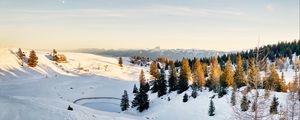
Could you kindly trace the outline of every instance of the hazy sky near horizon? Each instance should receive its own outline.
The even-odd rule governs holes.
[[[299,0],[194,0],[0,0],[0,47],[15,47],[39,49],[49,49],[53,48],[62,49],[91,48],[117,49],[122,48],[132,49],[151,48],[158,46],[165,49],[176,48],[181,48],[186,49],[191,48],[211,50],[222,50],[226,51],[246,49],[255,47],[259,36],[261,40],[261,44],[272,44],[281,41],[291,41],[299,38]]]

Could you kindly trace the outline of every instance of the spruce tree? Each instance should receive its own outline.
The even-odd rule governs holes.
[[[122,111],[124,111],[128,109],[130,107],[129,102],[128,95],[126,90],[124,90],[124,94],[122,96],[121,102],[120,106]]]
[[[252,112],[255,112],[257,108],[257,106],[256,102],[253,102],[252,107]]]
[[[150,75],[152,75],[156,81],[157,80],[158,80],[160,76],[157,62],[155,61],[153,61],[150,65]]]
[[[281,79],[280,78],[274,64],[272,64],[271,67],[270,75],[266,84],[268,84],[269,87],[270,85],[269,90],[274,90],[278,92],[285,92],[287,88],[286,87],[285,82]]]
[[[38,58],[35,51],[33,50],[31,51],[30,52],[30,53],[28,61],[28,65],[31,67],[36,67],[38,63],[37,59],[38,61]]]
[[[19,59],[23,60],[23,57],[25,57],[25,55],[21,49],[22,48],[19,48],[17,54],[19,57]]]
[[[171,60],[169,64],[170,64],[169,76],[168,83],[169,88],[169,92],[174,91],[176,90],[177,82],[178,82],[177,77],[177,73],[174,62],[172,61]]]
[[[272,88],[270,81],[269,83],[269,78],[270,74],[268,65],[267,63],[264,67],[264,71],[265,75],[263,79],[263,88],[267,90],[271,90],[271,86]]]
[[[205,86],[206,82],[204,75],[203,69],[201,63],[199,59],[196,59],[194,64],[193,71],[193,86],[200,89]]]
[[[248,76],[248,81],[251,88],[254,88],[256,84],[258,81],[256,81],[256,77],[258,73],[259,74],[257,69],[256,66],[254,58],[251,58],[250,65],[250,67],[248,71],[248,74],[247,78]]]
[[[183,97],[183,101],[184,103],[188,101],[188,95],[185,93]]]
[[[224,72],[226,78],[227,86],[231,86],[232,87],[234,83],[234,74],[232,62],[230,58],[231,57],[229,57],[226,63],[225,69]]]
[[[153,93],[159,92],[158,91],[159,84],[158,86],[159,83],[159,80],[154,80],[152,84],[151,91]]]
[[[138,106],[139,104],[139,102],[141,98],[140,99],[140,94],[138,90],[134,95],[135,96],[132,102],[132,106],[131,107],[133,108]]]
[[[242,61],[242,57],[241,57],[240,53],[237,54],[237,58],[236,62],[237,60],[237,65],[234,78],[235,79],[235,83],[237,86],[237,88],[239,88],[243,86],[246,86],[247,83],[245,78],[243,65]]]
[[[57,51],[54,49],[53,48],[52,56],[53,56],[57,55]]]
[[[144,73],[143,68],[140,73],[139,80],[140,84],[140,88],[144,87],[146,84],[145,76]]]
[[[143,112],[143,111],[148,109],[149,107],[149,102],[148,95],[144,90],[140,89],[139,95],[138,104],[137,110],[139,110],[139,112]]]
[[[183,58],[180,72],[179,80],[177,88],[178,88],[178,94],[179,94],[187,90],[189,86],[188,83],[188,81],[190,78],[191,73],[188,60],[185,58]]]
[[[148,82],[147,81],[144,89],[146,93],[150,90],[150,86]]]
[[[146,83],[143,70],[141,70],[140,79],[140,87],[138,92],[136,94],[135,92],[135,97],[133,101],[132,102],[132,107],[137,107],[137,111],[138,109],[140,113],[141,112],[149,108],[149,104],[148,95],[146,92]]]
[[[225,87],[219,87],[218,94],[219,99],[220,98],[227,94],[227,91]]]
[[[208,112],[209,116],[214,116],[215,114],[215,108],[213,100],[212,99],[210,100],[209,111]]]
[[[158,92],[157,96],[160,97],[166,94],[167,92],[166,77],[164,68],[162,69],[161,70],[160,76],[161,75],[159,80],[157,80],[158,85],[158,89],[157,94]]]
[[[220,65],[219,65],[217,57],[214,57],[214,58],[210,66],[210,70],[209,83],[209,88],[210,90],[214,90],[214,92],[217,92],[217,90],[219,86],[221,71]]]
[[[236,104],[236,94],[235,96],[236,92],[234,89],[232,92],[231,99],[231,101],[230,102],[232,106],[235,106]]]
[[[278,99],[275,95],[274,95],[270,108],[270,114],[277,114],[278,112],[277,108],[279,104]]]
[[[133,91],[133,93],[138,93],[138,88],[137,90],[136,84],[134,84]]]
[[[122,57],[119,57],[118,62],[119,66],[122,67],[123,67],[123,61]]]
[[[241,111],[247,111],[249,108],[249,102],[246,95],[244,95],[242,99],[240,107],[241,107]]]
[[[198,96],[197,90],[198,89],[194,88],[193,87],[191,95],[194,99],[195,98]]]

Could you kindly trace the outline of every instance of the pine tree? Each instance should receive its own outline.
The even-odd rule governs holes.
[[[136,84],[134,84],[133,91],[133,93],[138,93],[138,88],[137,90]]]
[[[146,86],[146,83],[143,70],[141,70],[140,79],[140,88],[138,92],[136,94],[135,92],[135,97],[133,101],[132,102],[132,107],[137,107],[137,111],[138,109],[140,113],[141,112],[149,108],[149,104],[148,95],[146,92],[146,90],[147,90],[145,86]]]
[[[219,99],[220,98],[227,94],[227,91],[225,87],[219,87],[218,94]]]
[[[247,111],[249,108],[249,102],[246,95],[244,95],[242,99],[240,107],[241,107],[241,111]]]
[[[121,102],[120,106],[122,111],[124,111],[128,109],[130,107],[129,102],[128,95],[126,90],[124,90],[124,94],[122,96]]]
[[[253,102],[251,109],[253,113],[254,112],[257,110],[257,102]]]
[[[188,60],[185,58],[183,58],[180,72],[179,80],[177,88],[178,88],[178,94],[179,94],[187,90],[189,86],[188,84],[188,80],[189,80],[191,75],[191,71],[190,69]]]
[[[139,97],[138,101],[138,105],[137,110],[139,110],[139,112],[143,112],[143,111],[148,109],[149,108],[149,104],[148,95],[144,90],[140,89]]]
[[[52,55],[52,60],[54,61],[58,61],[59,59],[58,54],[57,56],[57,52],[54,48],[53,50]]]
[[[134,95],[135,96],[132,102],[132,106],[131,107],[133,108],[138,106],[139,104],[139,102],[141,98],[140,99],[140,94],[138,90]]]
[[[214,92],[217,92],[217,89],[219,86],[221,71],[220,65],[219,65],[217,57],[216,56],[210,66],[210,71],[209,82],[209,86],[210,90],[214,90]]]
[[[160,76],[161,75],[159,80],[157,80],[158,86],[158,93],[157,91],[158,95],[157,93],[158,97],[160,97],[166,94],[167,92],[167,87],[166,82],[167,82],[165,78],[166,74],[165,76],[165,71],[166,70],[162,69],[161,70]]]
[[[204,75],[203,69],[201,63],[199,59],[196,59],[194,64],[193,75],[193,86],[200,89],[205,86],[206,82]]]
[[[143,88],[146,84],[146,82],[144,72],[145,71],[141,70],[139,78],[140,86],[140,88],[144,89]]]
[[[148,82],[146,82],[145,89],[144,89],[146,93],[150,90],[150,86]]]
[[[156,61],[153,61],[150,66],[150,75],[152,75],[156,81],[157,80],[158,80],[160,76],[158,68],[158,65]]]
[[[192,91],[191,95],[194,99],[195,98],[198,96],[197,89],[193,88]]]
[[[212,99],[210,100],[209,111],[208,112],[209,116],[214,116],[215,114],[215,108],[213,100]]]
[[[263,88],[267,90],[271,90],[271,86],[272,87],[269,81],[269,78],[270,74],[268,64],[266,64],[264,70],[265,75],[263,79]]]
[[[256,84],[258,81],[256,81],[256,77],[258,73],[259,74],[257,69],[256,66],[254,58],[251,58],[250,65],[250,67],[248,71],[248,74],[247,78],[248,76],[248,81],[251,88],[254,88]]]
[[[152,84],[151,91],[153,93],[159,92],[158,91],[159,84],[158,86],[159,83],[159,80],[154,80]]]
[[[31,67],[36,67],[38,63],[37,59],[38,61],[38,56],[37,58],[36,54],[34,50],[31,51],[30,52],[30,53],[28,61],[28,65]]]
[[[123,61],[122,57],[119,57],[118,62],[119,66],[122,67],[123,67]]]
[[[25,57],[25,55],[21,49],[22,48],[19,48],[17,54],[19,57],[19,59],[23,60],[23,57]]]
[[[277,114],[278,112],[277,108],[279,104],[278,99],[274,94],[273,100],[270,107],[270,113],[273,114]]]
[[[225,69],[224,72],[226,78],[227,86],[231,86],[232,87],[234,83],[234,73],[232,65],[232,61],[231,61],[230,57],[229,57],[226,63]]]
[[[168,83],[169,88],[169,92],[174,91],[176,90],[177,82],[178,82],[177,78],[177,74],[174,62],[172,61],[171,60],[169,64],[170,64],[169,76]]]
[[[184,103],[188,101],[188,95],[185,93],[183,97],[183,101]]]
[[[235,93],[236,95],[235,90],[233,90],[232,93],[231,97],[231,101],[230,102],[232,106],[235,106],[236,104],[236,97]]]
[[[53,48],[52,56],[53,56],[57,55],[57,51],[54,49]]]
[[[286,91],[287,88],[284,81],[281,79],[280,79],[277,71],[274,64],[272,64],[271,67],[270,75],[268,79],[266,85],[267,83],[269,87],[270,85],[269,90],[274,90],[278,92],[281,92]]]
[[[242,60],[242,58],[240,54],[238,52],[237,57],[237,58],[236,62],[237,60],[237,65],[234,78],[235,79],[235,83],[237,86],[239,88],[243,86],[246,86],[247,83],[245,78],[243,65]]]
[[[205,77],[208,77],[208,67],[207,63],[202,63],[202,67],[204,74]]]

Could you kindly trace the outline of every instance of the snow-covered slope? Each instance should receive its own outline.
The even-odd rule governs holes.
[[[216,107],[216,115],[212,117],[207,114],[209,105],[210,97],[217,94],[203,90],[196,99],[190,97],[187,103],[182,103],[183,94],[171,93],[166,95],[159,99],[156,94],[150,94],[150,108],[142,113],[137,112],[134,108],[124,112],[120,112],[119,107],[119,100],[88,100],[74,104],[73,101],[80,98],[89,97],[113,97],[120,98],[124,90],[127,90],[131,101],[135,95],[131,94],[133,85],[138,83],[138,78],[141,68],[149,72],[148,68],[132,65],[128,62],[128,58],[124,58],[124,68],[119,67],[117,58],[113,58],[81,53],[64,53],[68,59],[68,63],[58,63],[58,64],[48,59],[49,51],[36,51],[39,58],[37,67],[31,68],[26,65],[22,66],[15,54],[17,49],[0,49],[0,120],[30,120],[34,119],[53,120],[121,120],[134,119],[138,120],[145,119],[158,120],[179,119],[196,120],[200,119],[211,120],[218,120],[231,119],[233,114],[233,110],[229,103],[231,93],[221,98],[217,98],[217,96],[213,99]],[[275,94],[279,97],[280,105],[285,106],[286,93],[271,93],[270,97]],[[292,81],[294,72],[289,69],[285,73],[286,81]],[[70,106],[75,109],[69,112],[66,107]],[[149,73],[146,71],[146,78],[149,78]],[[25,50],[27,57],[30,50]],[[191,90],[185,92],[190,96]],[[82,70],[77,69],[82,67]],[[167,100],[170,96],[170,101]]]
[[[16,49],[0,49],[1,52],[0,57],[0,104],[1,108],[7,108],[0,110],[0,120],[31,120],[35,119],[54,120],[103,120],[116,119],[120,120],[127,119],[143,119],[142,117],[138,117],[121,113],[112,112],[99,111],[94,110],[90,108],[74,104],[73,101],[79,98],[85,97],[104,96],[115,97],[120,98],[124,90],[130,90],[137,80],[139,73],[142,68],[129,65],[128,66],[127,61],[122,69],[117,65],[117,58],[109,58],[87,54],[73,53],[64,53],[68,58],[69,63],[62,63],[56,64],[48,58],[49,53],[41,51],[36,51],[39,58],[37,67],[33,68],[28,67],[27,65],[21,66],[21,63],[15,55]],[[92,69],[99,66],[107,65],[109,70],[97,69]],[[77,68],[79,61],[82,68],[90,70],[88,71],[79,71]],[[75,111],[67,111],[68,104],[73,107]],[[107,102],[118,103],[121,101],[113,100]],[[117,103],[114,107],[119,109],[119,105]],[[27,57],[29,52],[26,49]]]

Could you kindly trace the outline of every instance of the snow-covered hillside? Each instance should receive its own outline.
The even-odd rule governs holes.
[[[157,99],[157,94],[150,94],[150,108],[142,113],[137,112],[134,108],[124,112],[120,112],[119,104],[119,100],[88,100],[74,104],[73,101],[80,98],[89,97],[113,97],[120,98],[124,90],[128,90],[130,100],[133,99],[132,89],[133,85],[138,83],[139,74],[142,68],[146,73],[146,78],[149,78],[149,68],[132,65],[128,62],[128,58],[124,58],[124,68],[119,67],[117,58],[113,58],[81,53],[64,53],[68,59],[68,63],[59,63],[57,64],[49,59],[50,51],[36,51],[39,58],[37,67],[31,68],[26,65],[21,66],[19,61],[15,54],[18,49],[0,49],[0,120],[33,120],[37,119],[50,120],[121,120],[134,119],[139,120],[143,119],[160,120],[176,119],[181,120],[197,120],[201,119],[210,120],[218,120],[231,119],[234,111],[230,105],[230,93],[220,99],[216,97],[214,100],[216,108],[216,115],[212,117],[208,116],[207,112],[208,110],[210,97],[217,94],[205,90],[199,94],[196,99],[192,98],[186,103],[182,103],[183,94],[172,93]],[[280,105],[285,106],[286,97],[286,93],[271,93],[271,97],[274,94],[279,97]],[[288,70],[285,74],[287,82],[292,80],[294,73],[292,70]],[[72,111],[66,110],[69,105],[75,110]],[[27,57],[30,50],[25,50]],[[190,95],[192,90],[185,92]],[[82,70],[77,69],[82,67]],[[167,100],[170,96],[170,101]]]
[[[62,63],[56,64],[47,58],[49,53],[41,51],[37,52],[39,60],[38,66],[34,68],[30,68],[25,63],[23,67],[15,54],[16,49],[0,49],[0,104],[1,108],[7,108],[0,110],[0,120],[20,120],[45,119],[58,120],[62,119],[69,120],[91,120],[124,119],[142,119],[142,118],[131,115],[101,111],[98,111],[82,106],[71,103],[76,99],[84,97],[103,96],[107,96],[120,98],[124,90],[130,90],[137,80],[140,70],[145,68],[136,67],[126,62],[122,70],[118,65],[117,58],[110,58],[92,55],[91,54],[71,53],[64,53],[68,58],[68,63]],[[70,104],[74,109],[74,111],[68,111],[67,108]],[[79,71],[77,68],[79,63],[84,70]],[[119,110],[119,104],[109,107],[117,107]],[[107,70],[104,70],[104,66],[107,66]],[[27,53],[30,51],[24,51]],[[121,101],[117,101],[118,104]]]

